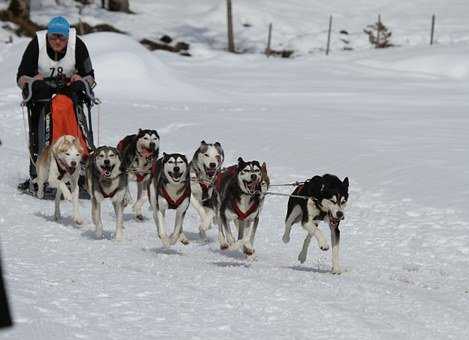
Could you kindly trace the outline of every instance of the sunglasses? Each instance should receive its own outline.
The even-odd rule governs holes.
[[[59,40],[63,42],[69,39],[65,36],[61,34],[47,34],[48,38],[51,40]]]

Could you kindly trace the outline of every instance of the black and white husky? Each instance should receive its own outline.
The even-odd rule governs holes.
[[[216,176],[220,172],[224,159],[224,152],[220,143],[216,142],[210,145],[203,140],[195,153],[190,164],[191,190],[191,203],[198,213],[200,217],[199,231],[201,238],[206,238],[206,231],[210,228],[215,215],[215,205],[214,184]]]
[[[308,232],[298,259],[301,263],[305,262],[310,241],[313,236],[317,239],[320,249],[324,251],[328,251],[329,247],[324,236],[318,227],[320,221],[328,222],[331,231],[332,253],[332,274],[341,274],[341,268],[339,262],[339,248],[340,234],[339,225],[341,220],[344,219],[344,210],[347,205],[349,181],[347,177],[342,181],[337,177],[329,174],[321,176],[315,176],[296,188],[291,195],[304,196],[308,198],[297,197],[293,196],[289,198],[283,240],[287,244],[290,240],[290,233],[293,224],[301,222],[302,227]]]
[[[103,226],[101,218],[101,202],[108,197],[112,202],[116,216],[116,230],[115,237],[118,241],[123,239],[123,212],[124,208],[127,204],[126,195],[128,180],[127,172],[123,169],[120,154],[116,148],[108,146],[101,146],[94,151],[90,156],[88,160],[86,172],[86,180],[87,190],[91,196],[92,207],[91,211],[92,215],[92,219],[95,225],[97,238],[102,238],[103,230]]]
[[[262,167],[258,161],[253,161],[245,162],[242,158],[238,158],[238,165],[224,169],[217,177],[216,189],[218,194],[217,207],[217,217],[219,224],[219,237],[220,247],[222,250],[227,248],[236,249],[242,245],[243,251],[246,255],[250,255],[254,254],[253,244],[259,216],[262,208],[263,202],[268,185],[268,180],[263,180],[263,172],[267,174],[265,162]],[[233,221],[238,230],[237,241],[235,242],[230,225],[230,221]]]
[[[153,161],[154,160],[158,159],[160,139],[156,130],[144,129],[146,130],[139,129],[138,134],[129,135],[119,142],[117,149],[121,152],[123,161],[123,167],[128,172],[129,180],[137,182],[137,199],[132,208],[135,213],[138,220],[143,220],[143,206],[147,196],[145,191],[151,179],[151,172]],[[129,199],[130,201],[130,193],[127,192]]]
[[[184,244],[188,244],[188,240],[183,232],[183,223],[185,215],[190,203],[191,192],[188,161],[184,155],[176,153],[170,154],[163,153],[163,156],[155,162],[152,171],[152,179],[148,191],[150,203],[153,210],[153,215],[157,230],[158,236],[165,247],[173,245],[179,240]],[[176,209],[174,230],[170,237],[167,236],[166,231],[165,214],[168,209]]]

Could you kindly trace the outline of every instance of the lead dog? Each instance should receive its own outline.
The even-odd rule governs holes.
[[[154,162],[152,173],[152,179],[148,189],[149,200],[153,210],[153,214],[158,236],[165,247],[173,245],[179,240],[184,244],[190,243],[183,232],[183,223],[185,215],[190,203],[191,191],[188,162],[185,156],[177,153],[169,154],[163,153],[163,157]],[[174,230],[169,238],[166,233],[165,216],[167,209],[176,209],[175,218]]]
[[[331,232],[332,254],[332,274],[341,274],[341,268],[339,262],[339,250],[340,234],[339,225],[341,220],[344,219],[344,210],[347,205],[349,181],[347,177],[342,181],[337,177],[329,174],[321,176],[315,176],[307,181],[303,184],[295,188],[291,195],[304,196],[308,199],[292,196],[289,198],[283,240],[287,244],[290,240],[290,233],[293,224],[300,222],[302,226],[308,233],[304,241],[303,247],[297,259],[303,264],[306,260],[308,248],[313,235],[316,239],[321,250],[326,251],[330,248],[318,226],[320,221],[328,222]]]
[[[122,155],[123,163],[123,167],[128,172],[129,180],[137,182],[137,199],[132,208],[136,216],[135,216],[137,220],[143,220],[143,206],[147,196],[146,191],[151,178],[151,172],[153,161],[158,159],[160,139],[156,130],[144,129],[146,130],[139,129],[137,134],[127,136],[117,144],[117,148]],[[130,200],[130,194],[128,191],[129,198]]]
[[[268,180],[267,171],[265,163],[261,166],[258,161],[245,162],[242,158],[238,158],[238,165],[227,168],[217,176],[216,188],[218,196],[217,204],[218,208],[217,211],[219,226],[219,236],[220,248],[223,250],[228,248],[235,249],[242,245],[243,251],[246,255],[253,255],[255,251],[253,245],[256,230],[266,191],[268,187]],[[237,241],[235,242],[230,225],[230,221],[233,221],[238,230]],[[262,173],[265,173],[265,177],[262,181],[263,176]]]
[[[199,232],[202,238],[206,239],[206,232],[211,226],[215,213],[215,207],[214,184],[216,176],[220,172],[224,159],[224,152],[220,143],[209,144],[204,141],[202,141],[199,147],[196,151],[190,163],[191,193],[191,203],[198,213],[200,217]]]
[[[36,181],[38,185],[37,197],[42,199],[44,195],[44,183],[47,181],[52,188],[56,188],[55,205],[54,217],[57,222],[61,218],[60,205],[61,194],[67,200],[72,202],[74,211],[73,220],[76,224],[82,224],[83,221],[80,215],[79,206],[79,190],[78,183],[80,172],[80,163],[84,151],[79,141],[76,137],[69,135],[64,135],[43,150],[36,164],[37,172],[37,176]],[[66,184],[70,182],[71,192]]]
[[[121,157],[117,149],[109,146],[101,146],[93,152],[88,160],[86,172],[86,180],[87,190],[91,196],[92,207],[91,211],[92,215],[92,219],[95,225],[97,238],[102,238],[103,230],[103,224],[101,218],[101,203],[108,197],[112,202],[116,216],[116,228],[115,237],[118,241],[123,239],[123,208],[127,205],[126,196],[128,181],[127,172],[122,168]]]

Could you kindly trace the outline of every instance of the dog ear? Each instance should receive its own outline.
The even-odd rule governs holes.
[[[208,148],[208,144],[203,140],[202,139],[199,149],[201,153],[205,153],[206,152]]]
[[[345,180],[344,178],[343,183],[346,188],[347,190],[349,186],[349,181],[348,177],[345,177]]]
[[[214,143],[214,146],[218,148],[221,148],[221,145],[218,141]]]
[[[263,162],[261,167],[261,171],[266,174],[267,174],[267,166],[265,162]]]
[[[245,162],[242,158],[243,157],[239,157],[238,160],[238,165],[240,166],[246,163]]]

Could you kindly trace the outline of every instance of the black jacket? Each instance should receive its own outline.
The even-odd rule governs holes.
[[[23,75],[31,77],[34,77],[38,72],[39,45],[37,35],[29,43],[24,53],[18,69],[17,80]],[[83,77],[91,75],[94,79],[94,72],[88,50],[83,41],[77,36],[76,39],[75,58],[76,62],[76,68],[79,75]],[[54,60],[60,60],[65,56],[66,50],[62,53],[57,53],[53,51],[48,42],[47,43],[47,52],[50,58]]]

